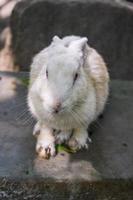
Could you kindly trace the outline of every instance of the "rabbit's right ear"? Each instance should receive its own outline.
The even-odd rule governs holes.
[[[55,43],[60,43],[61,41],[61,40],[58,36],[54,36],[52,40],[54,44]]]
[[[82,38],[78,40],[76,40],[71,43],[69,48],[74,51],[77,51],[83,53],[84,50],[86,46],[88,39],[85,37]]]

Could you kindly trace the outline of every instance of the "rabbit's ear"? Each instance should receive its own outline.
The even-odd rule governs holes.
[[[58,36],[54,36],[52,40],[55,44],[56,43],[61,42],[61,40]]]
[[[86,37],[84,37],[78,40],[76,40],[72,42],[71,43],[69,47],[71,50],[76,51],[83,53],[88,40]]]

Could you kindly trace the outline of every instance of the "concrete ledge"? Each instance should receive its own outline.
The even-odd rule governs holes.
[[[133,195],[132,185],[133,187],[133,165],[133,125],[132,121],[133,117],[133,81],[111,81],[110,97],[103,117],[93,124],[90,130],[93,143],[90,146],[89,151],[81,151],[75,154],[69,154],[65,152],[59,153],[56,157],[49,160],[42,160],[37,158],[35,152],[35,140],[32,135],[32,128],[35,120],[31,120],[30,115],[27,110],[26,99],[27,88],[20,82],[20,77],[26,77],[25,73],[14,74],[0,73],[0,89],[1,93],[0,98],[0,196],[1,199],[19,199],[19,191],[20,193],[21,199],[33,199],[32,195],[36,195],[36,199],[41,199],[40,195],[42,195],[46,200],[61,199],[90,199],[102,200],[107,199],[111,200],[116,199],[120,200],[123,199],[130,200]]]
[[[97,182],[87,183],[89,182],[76,182],[71,183],[66,181],[67,182],[58,182],[42,180],[31,180],[33,179],[27,180],[21,180],[21,182],[16,180],[2,179],[4,180],[0,180],[0,198],[3,200],[23,200],[21,199],[30,200],[43,200],[41,199],[48,200],[78,200],[76,199],[85,200],[115,200],[132,200],[133,195],[133,191],[132,189],[133,185],[133,181],[125,181],[121,180]]]

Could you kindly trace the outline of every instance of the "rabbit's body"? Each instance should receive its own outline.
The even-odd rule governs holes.
[[[82,147],[87,147],[87,140],[88,136],[87,129],[90,123],[96,119],[103,111],[108,95],[108,84],[109,78],[106,66],[101,56],[92,48],[87,45],[87,39],[74,36],[69,36],[62,39],[62,40],[55,36],[50,46],[42,51],[35,57],[31,67],[30,84],[28,98],[29,107],[32,113],[38,122],[35,127],[34,134],[39,131],[40,132],[37,138],[37,144],[36,148],[39,155],[45,157],[49,154],[54,155],[55,153],[55,142],[60,143],[67,141],[70,146],[79,150]]]

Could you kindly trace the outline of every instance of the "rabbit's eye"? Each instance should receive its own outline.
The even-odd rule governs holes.
[[[46,70],[46,76],[48,79],[48,70]]]
[[[74,77],[73,84],[74,84],[78,77],[78,73],[76,73]]]

